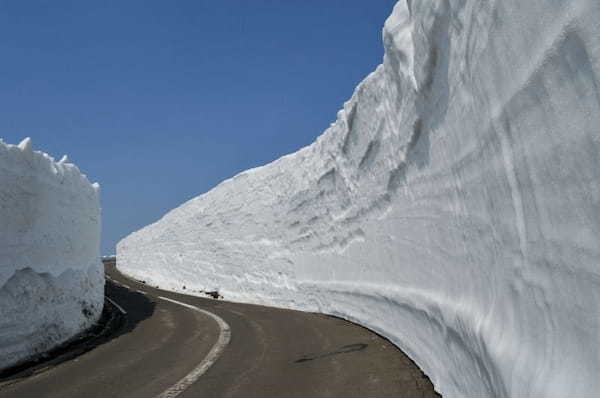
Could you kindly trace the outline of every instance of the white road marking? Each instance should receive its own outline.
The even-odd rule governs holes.
[[[173,398],[179,395],[195,382],[215,363],[231,340],[231,330],[228,324],[220,317],[212,313],[191,305],[174,300],[165,297],[159,296],[159,298],[191,309],[206,315],[216,321],[220,329],[219,338],[205,358],[200,362],[198,366],[187,375],[171,387],[155,398]]]
[[[109,277],[106,278],[109,280],[113,283],[119,286],[124,286],[123,284],[116,280]]]
[[[146,292],[145,292],[141,290],[137,289],[136,291],[139,293],[146,295]]]
[[[132,290],[130,286],[125,284],[120,284],[121,286],[127,288],[128,290]]]
[[[122,307],[107,296],[105,296],[106,300],[107,300],[116,307],[117,307],[118,310],[124,314],[128,314],[127,313]]]

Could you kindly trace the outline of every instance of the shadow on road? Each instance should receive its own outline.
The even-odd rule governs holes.
[[[155,303],[150,300],[143,294],[130,291],[106,279],[105,295],[126,309],[127,314],[123,314],[113,304],[106,300],[102,314],[99,320],[94,326],[57,347],[28,361],[0,372],[0,385],[8,383],[37,374],[80,356],[94,349],[134,330],[140,322],[151,317],[155,309]]]
[[[120,312],[109,303],[110,306],[123,318],[119,328],[113,331],[110,340],[133,331],[140,322],[151,317],[154,312],[156,304],[143,294],[129,290],[108,280],[107,281],[105,289],[105,294],[118,304],[124,306],[126,302],[126,308],[127,313],[124,317]]]
[[[368,347],[368,344],[362,343],[355,344],[346,345],[334,351],[315,355],[305,356],[293,362],[295,363],[299,363],[316,360],[338,355],[343,354],[354,352],[361,351]]]

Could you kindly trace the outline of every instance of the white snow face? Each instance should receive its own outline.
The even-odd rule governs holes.
[[[600,388],[600,25],[600,2],[593,0],[555,1],[408,0],[399,2],[384,26],[385,62],[361,83],[332,126],[312,145],[263,167],[244,172],[165,215],[163,219],[127,237],[117,246],[118,268],[133,276],[172,290],[218,290],[227,299],[328,313],[354,320],[388,337],[422,367],[445,398],[472,397],[556,398],[596,396]]]
[[[92,325],[99,317],[103,307],[104,276],[99,254],[100,228],[99,185],[90,183],[75,165],[63,161],[56,163],[48,154],[32,151],[30,139],[26,139],[18,146],[4,144],[0,139],[0,369],[13,365],[56,346]]]

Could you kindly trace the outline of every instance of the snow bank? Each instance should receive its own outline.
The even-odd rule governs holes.
[[[67,163],[66,156],[58,163],[45,153],[32,152],[31,140],[27,139],[17,146],[4,144],[0,139],[0,369],[14,365],[23,360],[52,348],[92,325],[99,317],[103,307],[104,276],[99,254],[100,224],[99,185],[90,183],[74,164]]]
[[[407,0],[399,2],[384,27],[385,62],[361,83],[332,126],[310,146],[263,167],[247,171],[173,210],[160,220],[119,242],[117,254],[120,271],[172,290],[218,290],[225,298],[334,314],[354,320],[390,338],[422,367],[446,398],[518,397],[535,398],[591,397],[600,391],[600,126],[600,3],[594,0],[556,1]]]

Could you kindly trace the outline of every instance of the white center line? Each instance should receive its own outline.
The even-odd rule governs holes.
[[[173,398],[179,395],[195,382],[215,363],[231,340],[231,331],[229,326],[222,318],[217,315],[194,306],[164,297],[159,296],[159,298],[194,310],[210,317],[217,322],[220,330],[219,337],[217,341],[208,354],[198,365],[198,366],[174,385],[155,398]]]

